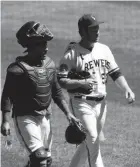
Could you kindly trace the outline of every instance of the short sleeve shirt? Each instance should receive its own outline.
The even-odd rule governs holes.
[[[65,53],[60,62],[60,69],[59,73],[61,76],[62,77],[66,78],[68,73],[71,69],[75,69],[77,71],[88,71],[91,75],[91,76],[96,82],[96,87],[94,84],[94,91],[90,94],[93,95],[98,95],[103,94],[101,95],[106,95],[106,86],[108,75],[118,70],[119,70],[119,68],[109,47],[103,44],[96,42],[98,43],[95,43],[93,48],[92,51],[89,50],[82,47],[79,43],[75,43],[69,44],[65,52]]]

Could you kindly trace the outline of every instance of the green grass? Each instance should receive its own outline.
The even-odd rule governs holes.
[[[140,42],[140,9],[140,2],[117,2],[97,2],[93,1],[79,2],[78,1],[72,2],[61,1],[53,2],[50,1],[42,2],[24,2],[26,1],[18,2],[3,2],[1,4],[1,51],[1,85],[3,86],[6,73],[6,69],[9,63],[14,60],[17,56],[21,55],[24,50],[16,41],[15,34],[19,27],[25,22],[29,20],[35,20],[47,24],[54,34],[54,39],[49,44],[49,56],[56,62],[57,66],[60,58],[63,54],[65,48],[69,41],[75,40],[79,40],[79,36],[77,26],[77,22],[80,16],[84,13],[93,13],[101,20],[106,22],[100,26],[100,42],[108,45],[111,49],[122,71],[136,95],[136,103],[132,106],[127,105],[123,94],[110,79],[107,86],[108,94],[108,111],[107,118],[104,130],[107,140],[101,144],[103,159],[106,167],[140,167],[140,161],[139,157],[140,153],[140,129],[139,131],[140,123],[140,114],[139,110],[140,102],[140,93],[139,89],[140,81],[140,63],[139,56],[140,50],[139,46]],[[65,143],[64,135],[64,131],[68,123],[63,114],[54,104],[53,106],[53,111],[52,124],[54,139],[52,151],[53,160],[53,167],[67,167],[75,151],[75,147]],[[13,147],[9,152],[5,150],[4,145],[5,138],[2,135],[1,142],[1,167],[22,167],[27,161],[26,153],[20,145],[16,137],[13,124],[11,119],[12,135]],[[66,92],[65,94],[68,100]]]

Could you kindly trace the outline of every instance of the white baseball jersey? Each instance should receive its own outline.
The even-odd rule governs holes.
[[[71,69],[75,69],[78,71],[87,71],[89,72],[96,83],[97,84],[93,85],[93,92],[87,95],[90,96],[96,96],[105,95],[106,97],[106,87],[107,79],[108,75],[118,70],[119,70],[119,68],[109,47],[103,44],[96,42],[91,52],[90,50],[84,48],[78,43],[71,43],[69,44],[63,57],[60,62],[60,72],[62,77],[66,77],[68,73]]]

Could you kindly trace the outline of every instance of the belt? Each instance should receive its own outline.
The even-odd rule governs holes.
[[[105,97],[106,96],[98,97],[88,96],[76,95],[78,96],[74,96],[74,98],[85,99],[85,100],[89,100],[98,101],[96,102],[102,101]]]

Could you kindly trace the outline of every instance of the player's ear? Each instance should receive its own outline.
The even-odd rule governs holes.
[[[82,38],[82,33],[80,28],[79,30],[79,33]]]
[[[81,38],[85,36],[85,33],[83,28],[81,28],[79,29],[79,33],[81,37]]]
[[[87,38],[87,37],[89,33],[87,32],[89,31],[83,28],[81,28],[80,30],[79,28],[79,33],[82,39],[83,38]]]

